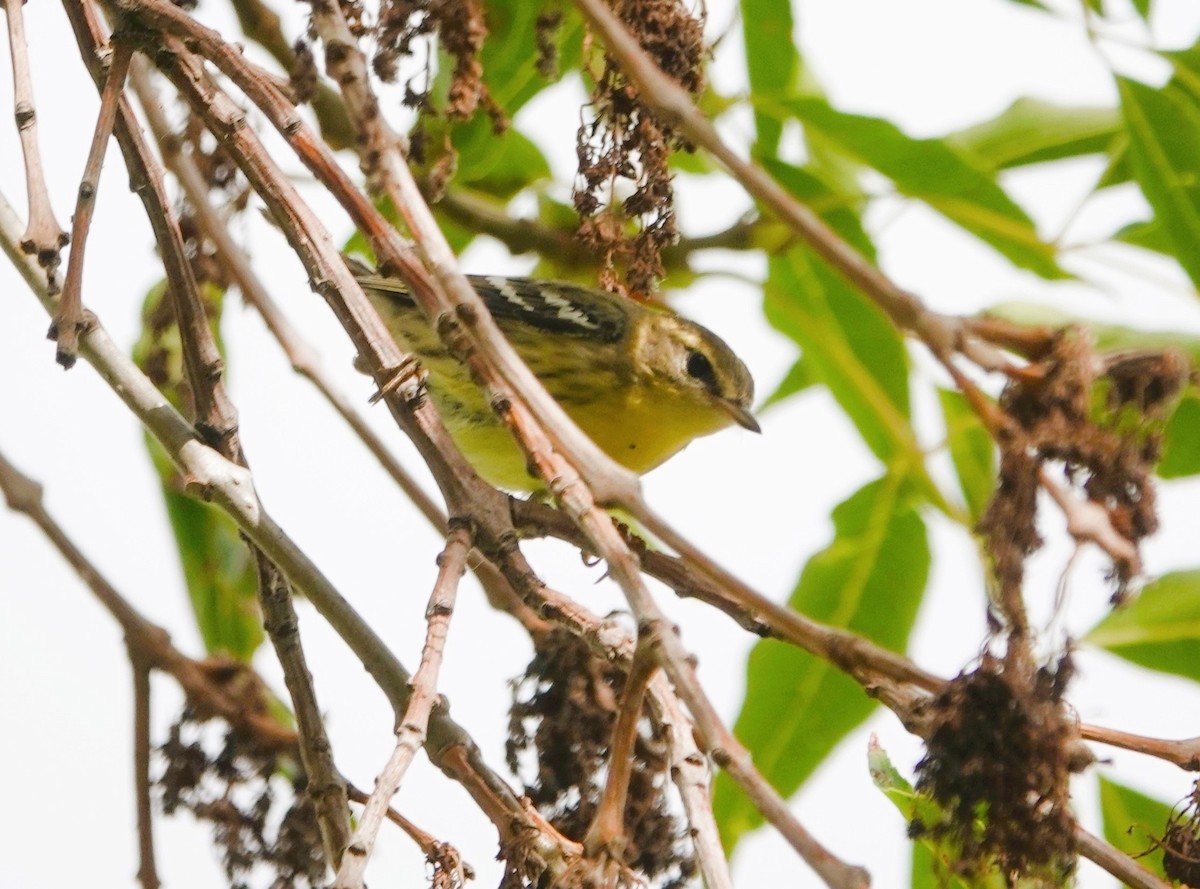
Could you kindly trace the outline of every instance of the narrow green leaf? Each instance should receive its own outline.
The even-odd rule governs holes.
[[[211,654],[223,653],[245,662],[249,661],[263,640],[263,632],[257,597],[257,576],[255,564],[237,526],[219,509],[181,492],[175,484],[168,481],[163,483],[163,494],[179,553],[182,572],[205,650]],[[147,440],[151,449],[158,447],[158,442]]]
[[[894,651],[903,651],[927,580],[930,556],[924,523],[910,501],[904,476],[892,474],[865,486],[833,510],[835,533],[829,546],[808,560],[788,605],[813,618],[854,631]],[[734,730],[752,752],[758,769],[784,796],[791,796],[844,736],[868,716],[876,703],[852,680],[826,662],[777,640],[765,639],[756,645],[748,661],[748,693]],[[761,823],[761,814],[723,773],[717,779],[714,809],[725,843],[731,849],[743,834]]]
[[[970,155],[992,171],[1074,157],[1108,152],[1121,131],[1121,117],[1115,108],[1065,106],[1029,98],[1019,98],[998,116],[947,136],[945,140],[952,148]]]
[[[990,500],[996,483],[996,464],[995,445],[991,436],[962,394],[954,390],[939,389],[938,393],[946,426],[947,444],[971,518],[976,522],[980,519]]]
[[[998,866],[982,866],[976,861],[970,873],[963,873],[960,852],[952,840],[921,830],[913,845],[912,873],[911,886],[915,889],[1044,889],[1050,884],[1044,879],[1032,876],[1011,882]],[[936,802],[915,790],[907,779],[896,769],[883,749],[873,739],[868,752],[868,764],[873,782],[899,810],[909,825],[939,825],[951,818]]]
[[[1151,13],[1152,0],[1131,0],[1136,11],[1143,20],[1148,23]]]
[[[1173,254],[1195,284],[1200,285],[1200,106],[1174,83],[1158,90],[1132,80],[1118,77],[1117,82],[1130,139],[1130,156],[1135,177],[1174,249]]]
[[[184,580],[204,646],[209,653],[223,653],[248,662],[264,638],[257,600],[257,573],[249,550],[234,522],[216,507],[198,500],[185,492],[181,479],[160,443],[147,435],[147,449],[161,481],[165,505],[178,550]],[[152,287],[143,304],[143,331],[134,349],[134,359],[176,408],[186,412],[189,408],[180,337],[166,294],[164,283]],[[201,291],[211,328],[221,347],[218,328],[224,292],[209,286]]]
[[[1111,239],[1147,250],[1173,257],[1174,246],[1163,229],[1155,220],[1151,219],[1131,223],[1124,226],[1113,234]]]
[[[793,36],[794,23],[791,0],[739,0],[748,76],[752,99],[767,97],[781,98],[790,95],[796,86],[800,67],[800,58]],[[770,157],[776,155],[783,125],[776,116],[764,112],[756,104],[755,121],[757,136],[754,151],[757,156]]]
[[[998,874],[989,871],[970,879],[956,873],[954,865],[960,856],[948,841],[936,839],[926,832],[913,842],[912,869],[912,889],[1008,889]],[[906,824],[936,825],[944,822],[947,817],[941,808],[930,798],[917,792],[910,783],[895,767],[886,753],[873,739],[868,751],[868,766],[874,784],[895,806],[904,818]]]
[[[1120,657],[1145,667],[1200,681],[1200,660],[1195,656],[1200,640],[1200,569],[1167,573],[1146,586],[1134,601],[1112,612],[1089,631],[1082,641],[1105,649]]]
[[[1194,390],[1182,397],[1166,426],[1162,456],[1157,468],[1157,474],[1164,479],[1170,479],[1200,474],[1200,398]]]
[[[891,179],[900,192],[922,201],[1000,252],[1015,264],[1050,279],[1068,277],[1055,261],[1056,249],[1039,238],[1032,220],[999,186],[991,173],[941,139],[913,139],[887,120],[839,112],[820,99],[798,97],[783,105],[800,119],[806,127]]]
[[[783,256],[771,258],[764,290],[764,309],[769,322],[799,345],[811,372],[821,379],[856,426],[869,448],[886,464],[899,460],[913,467],[921,463],[920,451],[909,421],[908,361],[902,338],[878,309],[806,248],[797,245]]]
[[[1157,847],[1155,839],[1161,839],[1173,807],[1136,791],[1101,777],[1099,781],[1099,795],[1105,840],[1115,848],[1137,858],[1139,864],[1163,878],[1163,851]]]

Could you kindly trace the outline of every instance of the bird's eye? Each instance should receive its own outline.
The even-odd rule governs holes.
[[[716,384],[716,377],[714,369],[708,357],[698,351],[689,351],[686,363],[686,371],[689,376],[704,384],[706,388],[713,388]]]

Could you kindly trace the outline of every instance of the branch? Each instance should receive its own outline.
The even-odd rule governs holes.
[[[84,255],[103,163],[109,139],[113,132],[118,106],[132,54],[132,47],[123,41],[115,41],[110,62],[101,93],[101,102],[94,133],[78,192],[76,208],[72,221],[71,250],[58,314],[53,323],[51,334],[57,338],[57,362],[68,369],[75,364],[79,329],[82,325],[82,276]]]
[[[1130,889],[1172,889],[1172,884],[1162,880],[1139,865],[1134,859],[1093,835],[1081,827],[1075,826],[1075,841],[1081,855],[1101,867]]]
[[[23,1],[1,0],[0,5],[5,7],[13,71],[14,110],[24,157],[28,206],[28,223],[18,242],[25,253],[36,255],[39,264],[46,269],[50,290],[58,292],[54,274],[60,261],[60,251],[69,241],[69,237],[56,221],[46,185],[37,138],[36,112],[23,19]]]
[[[137,802],[137,828],[139,852],[138,881],[143,889],[159,889],[161,884],[156,870],[153,831],[150,767],[151,751],[150,728],[150,667],[131,646],[129,652],[134,682],[134,760],[135,794]]]
[[[439,573],[429,600],[426,616],[428,627],[420,665],[412,681],[412,693],[408,707],[396,730],[397,742],[391,757],[377,778],[375,788],[359,820],[358,826],[343,858],[334,883],[335,889],[363,889],[365,870],[379,829],[388,809],[390,800],[399,790],[403,777],[417,752],[424,744],[429,718],[438,697],[436,687],[450,620],[453,612],[459,582],[464,571],[467,555],[471,548],[470,532],[464,525],[455,525],[449,532],[446,545],[438,559]]]
[[[1172,763],[1182,769],[1189,771],[1200,771],[1200,737],[1180,740],[1159,739],[1130,733],[1095,725],[1080,724],[1080,736],[1085,739],[1156,757]]]
[[[122,629],[134,669],[157,669],[173,677],[183,690],[188,701],[198,712],[218,716],[241,735],[251,738],[262,749],[276,751],[293,749],[296,742],[296,734],[267,713],[245,708],[245,696],[230,695],[228,690],[234,683],[218,681],[218,673],[230,671],[231,663],[223,660],[196,661],[172,646],[168,632],[145,617],[126,600],[72,541],[44,507],[41,485],[22,473],[0,453],[0,488],[9,509],[26,515],[42,532]],[[0,217],[7,228],[8,203],[0,201]],[[234,662],[233,667],[240,672],[249,669]]]

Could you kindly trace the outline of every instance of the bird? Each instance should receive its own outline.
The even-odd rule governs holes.
[[[757,433],[762,430],[750,409],[755,387],[746,365],[717,334],[665,308],[640,302],[623,295],[564,282],[518,277],[467,275],[469,281],[516,352],[576,424],[612,459],[640,475],[656,468],[695,439],[735,424]],[[464,366],[453,357],[418,308],[406,284],[400,279],[355,271],[358,280],[399,345],[418,358],[427,371],[426,387],[454,442],[487,482],[516,493],[544,490],[544,483],[530,474],[526,458]]]

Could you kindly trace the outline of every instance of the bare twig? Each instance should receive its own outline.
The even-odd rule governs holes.
[[[151,749],[150,726],[150,667],[131,646],[129,652],[134,682],[134,762],[135,792],[137,803],[137,828],[139,852],[138,880],[143,889],[159,889],[160,883],[156,869],[152,811],[150,767]]]
[[[583,840],[585,854],[592,858],[605,854],[619,861],[622,857],[625,833],[625,812],[630,779],[632,775],[639,721],[642,717],[647,689],[658,668],[647,647],[648,643],[644,634],[639,634],[638,648],[627,674],[609,749],[609,764],[605,785],[592,822]]]
[[[401,829],[422,851],[430,862],[442,862],[446,870],[453,874],[456,881],[453,885],[462,886],[466,880],[474,878],[474,872],[470,865],[463,861],[456,849],[447,843],[438,841],[433,835],[423,830],[403,815],[393,808],[389,807],[386,812],[387,819]],[[350,784],[347,789],[351,801],[365,806],[370,798],[368,794]]]
[[[1079,729],[1081,738],[1152,756],[1170,762],[1187,771],[1200,771],[1200,737],[1178,740],[1154,738],[1089,724],[1081,724]]]
[[[428,627],[420,664],[412,680],[412,693],[408,707],[396,730],[397,741],[391,757],[377,778],[375,788],[360,817],[358,826],[342,860],[334,885],[339,889],[362,889],[366,867],[378,832],[392,798],[398,790],[408,767],[425,740],[429,717],[437,700],[436,685],[450,619],[452,615],[458,587],[471,546],[469,528],[459,523],[450,529],[445,547],[438,560],[439,572],[426,613]]]
[[[1067,532],[1079,543],[1093,543],[1106,553],[1116,566],[1122,566],[1132,577],[1141,573],[1141,564],[1137,546],[1114,528],[1108,511],[1100,504],[1090,500],[1081,500],[1071,496],[1063,487],[1055,483],[1043,467],[1039,475],[1041,485],[1052,497],[1063,513],[1067,521]]]
[[[58,291],[54,273],[60,261],[60,251],[69,241],[68,235],[56,221],[46,185],[38,143],[36,113],[23,18],[23,3],[6,0],[0,4],[5,7],[14,81],[14,111],[24,156],[28,205],[28,223],[20,239],[21,248],[27,253],[36,255],[40,265],[47,270],[47,276],[52,291]]]
[[[72,221],[71,249],[58,314],[53,323],[52,332],[57,341],[57,361],[65,368],[73,367],[76,358],[79,328],[82,323],[82,277],[84,256],[98,189],[101,171],[109,139],[113,132],[118,106],[133,51],[131,45],[119,40],[114,42],[113,50],[101,94],[101,102],[93,138],[78,191],[76,208]]]
[[[1081,855],[1101,867],[1130,889],[1171,889],[1172,884],[1161,879],[1139,865],[1134,859],[1095,836],[1081,827],[1076,826],[1074,834],[1076,845]]]

